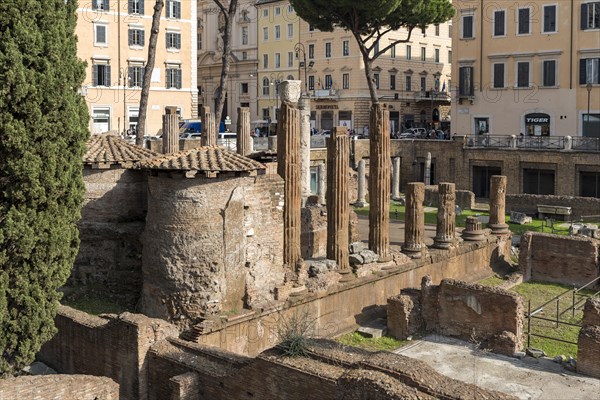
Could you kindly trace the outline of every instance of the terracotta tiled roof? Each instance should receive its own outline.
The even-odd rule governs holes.
[[[102,134],[98,135],[94,135],[87,141],[87,150],[83,158],[84,164],[92,165],[101,168],[107,168],[115,164],[119,164],[124,167],[131,167],[135,163],[141,160],[158,156],[159,154],[126,141],[118,136],[109,134]]]
[[[142,161],[140,164],[143,169],[181,171],[197,171],[218,173],[221,172],[247,172],[267,169],[264,165],[258,162],[221,147],[209,147],[205,146],[201,147]]]

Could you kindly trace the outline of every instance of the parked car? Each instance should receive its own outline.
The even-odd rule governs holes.
[[[180,139],[200,139],[201,137],[201,133],[191,132],[187,132],[189,133],[180,133]]]
[[[417,135],[413,132],[409,131],[405,131],[397,135],[396,139],[413,139],[417,137]]]
[[[200,134],[202,130],[202,125],[200,120],[188,120],[182,125],[181,126],[179,132],[181,137],[184,137],[181,135],[191,133],[196,133]]]

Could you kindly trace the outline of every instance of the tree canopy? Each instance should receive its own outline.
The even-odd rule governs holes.
[[[85,65],[77,59],[77,43],[75,35],[77,0],[3,0],[0,4],[0,376],[27,365],[44,342],[51,338],[55,331],[54,320],[60,297],[57,289],[64,284],[70,273],[78,248],[79,241],[76,224],[83,198],[82,157],[88,135],[88,111],[82,96],[78,93],[85,76]]]
[[[376,1],[354,0],[290,0],[297,14],[314,27],[322,31],[333,31],[336,27],[352,32],[359,46],[365,65],[365,70],[373,104],[378,101],[373,81],[371,66],[373,61],[386,52],[396,44],[409,41],[413,30],[417,28],[425,28],[429,25],[442,23],[451,19],[454,14],[454,10],[449,0],[380,0]],[[385,46],[377,45],[385,35],[402,28],[406,28],[406,37],[387,42]]]

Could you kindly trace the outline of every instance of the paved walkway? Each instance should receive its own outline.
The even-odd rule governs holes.
[[[455,379],[512,395],[522,399],[557,400],[600,400],[600,380],[579,375],[566,371],[562,366],[550,360],[527,357],[521,360],[514,358],[479,351],[466,342],[451,338],[436,335],[432,335],[394,351],[396,353],[423,361],[440,373]]]

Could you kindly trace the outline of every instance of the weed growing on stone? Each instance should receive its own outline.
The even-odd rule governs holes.
[[[311,317],[307,311],[296,310],[288,317],[280,315],[277,327],[277,334],[280,342],[277,347],[281,350],[283,355],[291,357],[306,356],[311,342],[310,338],[314,331],[316,319]]]

